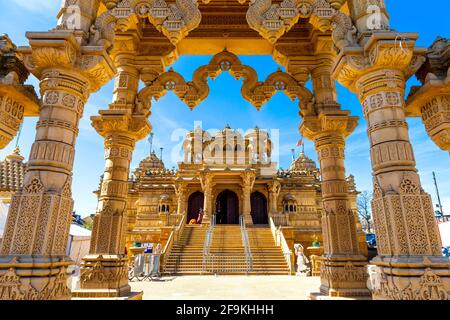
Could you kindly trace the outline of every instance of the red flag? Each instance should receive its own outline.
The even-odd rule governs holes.
[[[304,145],[304,143],[303,136],[297,143],[296,147],[299,147]]]

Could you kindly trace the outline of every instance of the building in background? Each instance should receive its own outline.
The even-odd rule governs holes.
[[[223,130],[211,135],[199,128],[188,133],[183,145],[184,160],[178,164],[178,170],[165,168],[163,161],[153,152],[140,163],[129,182],[129,189],[127,201],[127,249],[136,245],[146,246],[155,243],[162,243],[165,247],[173,229],[182,221],[187,225],[198,224],[199,211],[204,211],[203,224],[214,214],[217,226],[226,226],[239,225],[241,215],[248,225],[272,226],[280,233],[293,253],[296,242],[302,244],[307,255],[321,255],[323,251],[322,227],[321,182],[320,172],[315,163],[302,152],[298,157],[294,156],[290,168],[286,170],[277,170],[277,163],[271,161],[272,143],[267,132],[255,128],[244,135],[226,125]],[[349,176],[347,181],[352,210],[355,215],[360,250],[362,254],[367,255],[367,246],[357,214],[356,199],[358,194],[353,176]],[[258,245],[270,251],[271,236],[266,245],[262,239]],[[224,228],[225,233],[235,232],[234,228]],[[203,233],[198,232],[198,242],[202,241]],[[190,238],[194,238],[196,233],[194,228]],[[220,250],[226,251],[226,243]],[[253,250],[259,250],[254,246]]]

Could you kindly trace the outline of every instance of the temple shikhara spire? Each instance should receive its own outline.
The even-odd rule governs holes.
[[[421,183],[406,117],[421,117],[430,138],[441,149],[450,152],[450,40],[439,37],[428,49],[417,46],[418,33],[393,30],[384,0],[254,0],[250,1],[222,0],[133,1],[123,0],[62,0],[52,30],[26,33],[28,46],[17,47],[9,36],[0,34],[0,149],[9,148],[26,117],[37,117],[35,135],[26,163],[18,148],[0,162],[0,199],[7,205],[7,216],[0,244],[0,300],[62,300],[74,298],[142,299],[143,292],[136,292],[129,282],[147,272],[139,266],[148,265],[148,247],[152,247],[152,265],[156,274],[175,275],[247,274],[252,275],[312,275],[321,280],[309,299],[350,298],[401,300],[450,300],[450,261],[442,256],[439,230],[435,220],[432,199]],[[224,129],[209,132],[199,126],[186,133],[181,147],[182,159],[171,168],[170,155],[159,136],[154,146],[153,127],[165,125],[152,116],[152,106],[171,90],[181,106],[194,110],[211,96],[210,81],[219,77],[228,72],[238,83],[243,101],[261,111],[276,93],[285,94],[298,109],[298,133],[289,141],[298,141],[299,155],[292,148],[292,160],[287,170],[279,168],[273,134],[257,126],[244,132],[229,125],[219,109],[216,115]],[[79,265],[79,286],[71,288],[67,285],[74,262],[66,255],[75,200],[72,194],[73,173],[80,169],[74,163],[81,118],[90,96],[114,79],[110,105],[105,104],[89,121],[103,141],[103,149],[89,151],[104,154],[104,168],[99,188],[95,192],[98,203],[92,214],[92,231],[89,249]],[[365,122],[371,155],[366,169],[373,174],[372,212],[377,244],[377,254],[370,260],[366,239],[357,211],[358,172],[347,172],[345,164],[349,136]],[[360,119],[338,102],[337,82],[357,96],[364,119]],[[181,73],[174,65],[181,55],[208,55],[208,63],[196,66],[192,74]],[[255,67],[249,56],[272,56],[280,68]],[[146,138],[149,144],[141,160],[135,155],[136,144]],[[407,82],[414,74],[421,82],[406,95]],[[27,84],[29,75],[36,77],[39,87]],[[315,147],[305,152],[305,138]],[[76,157],[90,157],[78,152]],[[169,129],[162,130],[170,138]]]

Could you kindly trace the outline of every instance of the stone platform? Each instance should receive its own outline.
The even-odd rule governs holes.
[[[143,300],[151,300],[155,299],[162,300],[242,300],[246,299],[257,300],[308,300],[311,292],[317,291],[320,285],[320,277],[271,276],[186,276],[172,277],[168,276],[155,281],[129,282],[133,291],[144,291]]]

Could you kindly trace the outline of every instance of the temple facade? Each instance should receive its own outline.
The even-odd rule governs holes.
[[[32,146],[22,186],[12,197],[0,253],[0,299],[67,299],[74,297],[137,299],[128,282],[128,257],[125,252],[130,236],[143,237],[153,232],[152,225],[158,215],[160,241],[167,237],[167,250],[176,252],[182,243],[190,243],[183,230],[205,233],[188,225],[203,209],[202,223],[236,224],[237,215],[245,237],[245,227],[273,221],[291,228],[291,234],[274,231],[273,238],[287,251],[289,241],[300,241],[303,228],[308,224],[322,230],[321,285],[311,296],[370,296],[374,299],[450,299],[450,261],[442,256],[438,227],[435,222],[431,196],[422,187],[405,117],[421,117],[430,136],[441,149],[449,151],[449,42],[439,38],[429,49],[416,46],[418,33],[393,31],[384,0],[256,0],[252,1],[216,0],[143,1],[125,0],[62,0],[54,28],[44,32],[26,32],[29,46],[17,48],[8,37],[0,37],[0,148],[5,147],[17,133],[24,116],[38,115],[35,140]],[[242,81],[241,96],[259,110],[279,91],[299,104],[299,133],[314,142],[319,161],[320,185],[315,173],[297,174],[295,161],[289,172],[278,173],[270,159],[272,147],[248,149],[245,135],[242,143],[225,144],[225,149],[212,149],[221,136],[211,137],[207,157],[188,141],[184,148],[185,158],[176,171],[167,171],[152,155],[136,172],[135,180],[130,181],[130,165],[135,145],[152,131],[151,106],[170,90],[191,110],[207,99],[210,92],[208,81],[225,72]],[[85,106],[91,94],[99,90],[115,77],[111,102],[91,118],[92,125],[104,141],[105,169],[99,193],[89,254],[83,258],[79,290],[71,292],[67,286],[68,268],[72,263],[66,252],[73,205],[72,182],[76,141]],[[345,168],[346,139],[356,128],[359,120],[338,103],[336,82],[358,96],[368,128],[374,194],[372,208],[379,254],[370,262],[373,266],[369,275],[367,260],[360,248],[354,200]],[[239,55],[270,55],[281,67],[262,80],[253,67],[242,63]],[[189,80],[171,67],[180,55],[211,55],[211,62],[197,68]],[[30,72],[39,80],[40,98],[24,84]],[[416,73],[422,84],[406,97],[407,80]],[[270,234],[250,227],[253,241],[270,238]],[[177,228],[170,227],[172,215],[181,219]],[[239,155],[221,156],[221,151],[234,151]],[[226,166],[216,164],[214,158],[225,159]],[[312,89],[305,85],[311,79]]]
[[[209,223],[208,216],[215,215],[217,225],[237,225],[241,216],[248,225],[276,226],[281,227],[292,251],[294,251],[294,243],[302,243],[308,255],[323,253],[323,247],[313,247],[314,242],[322,243],[321,202],[321,183],[320,172],[315,163],[302,152],[292,162],[288,170],[278,170],[278,164],[271,160],[272,144],[267,132],[255,128],[244,135],[237,131],[227,127],[211,136],[208,132],[198,129],[188,133],[183,145],[184,160],[178,164],[178,170],[164,168],[164,164],[154,153],[140,162],[139,167],[134,170],[132,178],[129,182],[129,189],[127,201],[128,231],[127,248],[136,243],[161,243],[165,246],[171,229],[183,219],[188,224],[196,224]],[[348,176],[348,181],[351,203],[358,228],[360,247],[363,254],[367,255],[367,246],[359,222],[356,207],[357,192],[355,186],[353,176]],[[200,210],[204,211],[203,221],[197,221]]]

